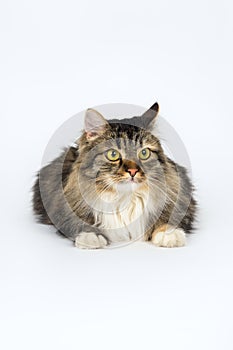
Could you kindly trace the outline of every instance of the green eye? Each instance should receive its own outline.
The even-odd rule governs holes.
[[[142,149],[139,153],[139,155],[138,155],[141,160],[145,160],[149,158],[151,154],[151,152],[149,148],[146,148]]]
[[[106,155],[107,159],[111,161],[115,161],[119,160],[120,156],[120,153],[117,151],[113,149],[112,149],[108,151]]]

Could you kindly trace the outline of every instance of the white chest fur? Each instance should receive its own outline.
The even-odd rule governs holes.
[[[113,242],[136,240],[142,238],[145,232],[146,222],[149,212],[149,197],[147,192],[131,191],[126,191],[113,195],[109,195],[99,200],[94,212],[96,224],[102,229],[107,237]]]

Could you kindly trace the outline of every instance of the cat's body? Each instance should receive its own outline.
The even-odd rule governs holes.
[[[93,110],[86,111],[85,130],[77,143],[77,147],[71,147],[65,150],[62,155],[41,170],[34,186],[34,211],[41,223],[54,225],[64,235],[74,241],[77,247],[86,248],[100,248],[112,243],[141,239],[150,240],[158,246],[181,246],[185,244],[185,234],[191,231],[195,213],[196,203],[192,196],[193,188],[184,168],[176,164],[165,155],[158,139],[150,131],[158,111],[158,105],[154,104],[143,116],[129,119],[107,121],[97,112]]]

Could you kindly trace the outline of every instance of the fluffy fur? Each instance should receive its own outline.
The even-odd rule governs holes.
[[[77,147],[69,147],[56,159],[40,170],[38,177],[33,188],[33,204],[34,212],[41,223],[54,225],[60,233],[74,241],[75,246],[82,248],[104,248],[110,243],[140,239],[144,239],[150,241],[156,245],[168,247],[181,246],[185,244],[185,233],[191,233],[196,209],[196,203],[192,195],[193,187],[185,169],[171,160],[165,155],[158,138],[151,132],[158,113],[158,104],[156,103],[146,112],[142,116],[125,119],[105,120],[103,116],[96,111],[91,109],[87,110],[85,120],[85,130],[77,141]],[[107,154],[110,149],[119,152],[119,158],[115,160],[109,160]],[[141,159],[139,155],[141,150],[149,149],[150,156],[146,159]]]

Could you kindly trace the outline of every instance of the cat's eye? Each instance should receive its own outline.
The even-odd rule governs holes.
[[[151,153],[150,149],[149,148],[146,148],[142,149],[139,153],[139,155],[138,155],[141,160],[146,160],[150,157]]]
[[[120,154],[117,150],[112,149],[108,151],[107,152],[106,156],[108,160],[112,161],[116,161],[119,160],[121,155]]]

